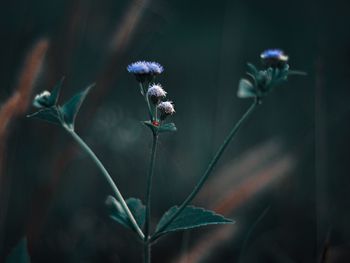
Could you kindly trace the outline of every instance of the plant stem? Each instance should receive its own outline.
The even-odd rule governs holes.
[[[147,104],[148,112],[151,122],[152,121],[154,120],[151,107],[147,93],[147,89],[146,91],[143,85],[144,84],[140,82],[139,85],[140,85],[140,89],[142,89],[144,98],[145,98],[146,104]]]
[[[143,240],[145,237],[142,231],[138,225],[134,217],[128,207],[122,195],[113,180],[110,175],[101,162],[87,144],[80,138],[78,134],[76,134],[74,130],[64,126],[66,130],[81,147],[93,160],[100,170],[105,177],[107,181],[112,188],[117,199],[121,204],[122,207],[124,211],[127,215],[134,228],[141,239]]]
[[[148,174],[147,183],[146,198],[146,202],[145,223],[145,227],[144,231],[145,235],[144,240],[144,261],[145,263],[149,263],[150,262],[151,252],[151,244],[147,241],[149,241],[150,224],[151,204],[151,199],[152,183],[154,171],[156,155],[158,136],[158,134],[154,133],[153,136],[153,141],[150,160],[150,164]]]
[[[180,206],[178,209],[168,221],[151,237],[150,242],[154,241],[160,236],[156,233],[159,233],[166,229],[177,217],[194,198],[200,190],[206,181],[213,170],[216,164],[224,152],[227,147],[238,131],[242,124],[249,116],[253,111],[259,103],[259,99],[257,97],[252,104],[235,125],[230,132],[218,150],[209,164],[205,172],[194,188],[193,190]]]

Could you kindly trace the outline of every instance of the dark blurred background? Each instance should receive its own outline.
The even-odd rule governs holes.
[[[154,184],[152,218],[153,226],[170,206],[180,203],[188,194],[227,133],[249,105],[250,101],[237,99],[236,94],[238,81],[244,74],[247,61],[259,65],[259,53],[267,48],[282,48],[290,57],[290,67],[308,72],[308,77],[295,77],[270,95],[248,121],[230,146],[210,179],[193,203],[216,211],[236,220],[233,226],[215,226],[169,235],[153,246],[153,262],[195,263],[202,262],[350,262],[350,181],[349,172],[350,138],[349,105],[350,57],[350,4],[346,1],[223,1],[189,1],[131,0],[127,1],[59,0],[2,1],[0,12],[0,74],[1,80],[0,101],[0,263],[22,236],[26,236],[32,262],[141,262],[141,247],[134,235],[109,219],[104,203],[111,190],[93,163],[60,128],[24,117],[33,110],[31,100],[36,93],[51,88],[62,76],[66,77],[62,96],[63,100],[93,82],[97,83],[82,108],[77,121],[77,132],[88,142],[110,171],[125,196],[144,198],[151,139],[150,132],[138,122],[146,118],[146,110],[135,79],[126,72],[126,65],[137,60],[155,60],[166,68],[158,80],[168,92],[168,97],[175,102],[177,114],[173,117],[179,132],[161,136]]]

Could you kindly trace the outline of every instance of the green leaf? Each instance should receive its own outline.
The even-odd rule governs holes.
[[[63,82],[65,78],[63,76],[60,81],[57,83],[56,84],[53,89],[51,93],[51,95],[48,100],[49,105],[57,105],[58,100],[59,98],[60,92]]]
[[[173,132],[177,131],[177,129],[174,123],[168,123],[161,125],[158,129],[158,130],[160,133],[163,132]]]
[[[26,238],[22,238],[18,243],[12,250],[10,254],[8,256],[5,262],[6,263],[30,263],[30,259],[27,248],[27,242]]]
[[[212,211],[197,207],[192,206],[188,206],[184,208],[184,209],[165,229],[161,230],[172,216],[177,212],[179,208],[178,206],[174,206],[167,211],[162,217],[159,222],[156,229],[155,235],[160,236],[170,232],[184,230],[203,226],[219,224],[231,224],[235,222],[216,213]]]
[[[35,118],[49,122],[57,125],[61,125],[61,122],[58,116],[58,114],[57,109],[52,107],[53,108],[46,108],[38,111],[32,114],[26,116],[29,118]]]
[[[95,84],[92,84],[82,91],[73,96],[70,100],[63,105],[61,109],[63,115],[66,123],[69,127],[74,128],[75,119],[78,112],[82,104],[90,90]]]
[[[252,98],[257,96],[257,94],[254,86],[249,80],[245,79],[241,79],[239,83],[239,85],[237,95],[240,98]]]
[[[160,126],[158,126],[154,125],[151,121],[143,121],[142,123],[151,129],[153,133],[157,133],[157,132],[161,133],[166,132],[173,132],[177,131],[177,129],[174,123],[167,123]]]
[[[131,229],[131,230],[135,230],[127,215],[124,211],[120,203],[114,197],[110,196],[107,197],[106,203],[109,208],[109,213],[111,218],[119,223],[124,226]],[[134,198],[130,198],[126,200],[126,203],[129,209],[133,215],[139,227],[142,228],[144,224],[145,218],[145,207],[142,203],[141,200]]]

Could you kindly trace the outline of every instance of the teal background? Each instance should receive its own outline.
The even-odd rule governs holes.
[[[97,84],[82,107],[77,123],[77,131],[95,151],[109,170],[125,196],[144,198],[146,177],[151,141],[150,132],[139,123],[148,116],[135,79],[125,71],[128,64],[137,60],[154,60],[165,66],[165,72],[158,79],[174,102],[177,114],[172,118],[179,132],[162,136],[159,149],[153,195],[152,222],[155,226],[162,214],[171,206],[179,203],[186,197],[229,130],[248,107],[250,102],[236,98],[238,80],[244,76],[247,61],[259,65],[259,53],[268,48],[282,48],[289,55],[291,68],[308,72],[308,77],[295,77],[269,95],[245,125],[218,164],[216,171],[194,203],[212,209],[217,209],[238,222],[233,226],[215,226],[170,235],[154,245],[152,262],[318,262],[324,253],[324,262],[346,262],[350,261],[349,194],[349,95],[350,57],[349,4],[345,1],[210,1],[77,1],[3,0],[0,12],[0,77],[1,81],[0,98],[2,104],[13,94],[26,54],[39,39],[48,38],[49,44],[41,74],[35,84],[34,93],[51,88],[62,76],[66,77],[62,96],[63,100],[93,82]],[[29,251],[33,262],[141,262],[141,248],[132,234],[108,218],[103,200],[112,192],[92,162],[60,128],[25,118],[25,114],[11,122],[5,151],[0,153],[5,164],[1,171],[0,200],[0,263],[24,234],[28,237]],[[188,260],[179,261],[182,255]]]

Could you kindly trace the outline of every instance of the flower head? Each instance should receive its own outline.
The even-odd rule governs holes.
[[[157,104],[159,103],[161,99],[165,98],[167,93],[162,87],[160,84],[154,84],[150,86],[147,92],[147,96],[151,99],[152,103]]]
[[[135,62],[129,65],[128,64],[127,70],[129,73],[136,74],[148,74],[150,71],[148,65],[147,67],[147,62],[143,61],[137,61],[139,62]]]
[[[138,61],[128,65],[127,70],[130,73],[134,74],[136,78],[138,81],[143,83],[147,78],[150,82],[154,76],[162,73],[164,69],[159,63],[155,62],[142,61]]]
[[[268,67],[277,68],[281,68],[285,66],[288,61],[288,57],[282,50],[278,49],[270,49],[263,51],[260,56],[264,64]]]
[[[38,108],[48,107],[53,106],[49,104],[49,99],[51,95],[52,94],[48,91],[46,90],[41,93],[36,95],[33,101],[33,106],[34,106]]]
[[[156,62],[146,62],[147,65],[149,69],[150,73],[154,75],[161,74],[164,70],[163,66]]]
[[[163,120],[168,116],[173,115],[175,112],[174,106],[172,101],[166,101],[158,104],[157,108],[160,112],[161,114],[160,119]]]

